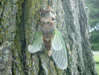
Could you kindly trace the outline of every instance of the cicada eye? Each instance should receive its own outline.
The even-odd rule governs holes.
[[[48,22],[46,23],[50,26],[52,26],[52,22]]]
[[[50,22],[47,22],[47,24],[50,24]]]
[[[52,20],[54,20],[56,19],[52,17]]]

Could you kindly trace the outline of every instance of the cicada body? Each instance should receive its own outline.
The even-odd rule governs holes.
[[[41,18],[40,21],[39,26],[37,30],[34,35],[34,37],[33,44],[28,46],[28,50],[30,53],[34,53],[40,51],[42,51],[44,47],[45,48],[46,48],[48,52],[49,57],[50,56],[52,55],[52,57],[57,66],[62,69],[66,69],[67,67],[68,60],[67,59],[67,54],[65,45],[64,41],[60,32],[56,27],[55,20],[55,18],[54,13],[51,17],[51,15],[48,15],[48,13],[52,13],[51,12],[53,13],[53,11],[51,8],[48,8],[48,11],[45,11],[47,14],[47,16],[46,15]]]

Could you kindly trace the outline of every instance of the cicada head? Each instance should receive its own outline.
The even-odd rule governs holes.
[[[41,8],[40,13],[42,18],[43,17],[49,17],[49,16],[53,17],[54,20],[56,18],[56,14],[54,10],[54,9],[49,6],[48,6],[44,8]]]
[[[54,31],[56,27],[55,16],[55,12],[52,8],[48,6],[48,7],[44,9],[40,12],[42,12],[41,18],[40,16],[40,21],[39,26],[40,30],[44,36],[47,35],[52,35],[52,34]]]

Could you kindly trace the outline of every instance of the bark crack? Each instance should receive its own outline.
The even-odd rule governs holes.
[[[39,62],[39,70],[38,75],[43,75],[43,69],[40,56],[38,54]]]
[[[26,64],[26,44],[25,31],[25,20],[24,22],[25,18],[25,8],[26,0],[24,0],[23,4],[22,5],[22,37],[23,37],[21,41],[22,42],[21,51],[22,55],[21,59],[23,64],[23,70],[25,75],[29,74],[27,73]]]

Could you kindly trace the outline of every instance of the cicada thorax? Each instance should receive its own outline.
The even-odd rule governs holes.
[[[55,29],[55,27],[52,23],[52,25],[42,25],[40,26],[40,30],[43,35],[43,40],[44,44],[48,51],[49,49],[50,51],[51,43],[51,39]]]

